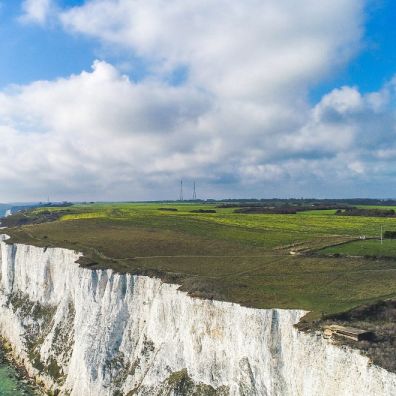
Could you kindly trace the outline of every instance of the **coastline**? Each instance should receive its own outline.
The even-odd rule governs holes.
[[[2,369],[6,369],[9,373],[6,373],[6,378],[14,382],[16,387],[12,391],[13,396],[21,395],[32,396],[44,396],[45,394],[42,390],[34,381],[34,379],[29,376],[25,368],[22,364],[17,361],[12,353],[12,349],[8,342],[2,337],[0,337],[0,392],[2,395],[1,391]]]

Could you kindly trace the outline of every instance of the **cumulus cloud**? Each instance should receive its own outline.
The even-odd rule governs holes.
[[[315,105],[308,104],[307,93],[312,86],[346,63],[360,47],[363,14],[362,3],[345,0],[306,0],[303,7],[296,1],[222,0],[150,0],[92,0],[80,6],[56,11],[55,15],[67,31],[90,36],[135,58],[139,58],[148,68],[146,77],[136,82],[121,74],[117,68],[104,61],[95,61],[92,70],[53,81],[40,81],[24,86],[13,86],[0,93],[0,170],[0,192],[15,199],[22,199],[24,195],[38,200],[49,193],[59,199],[137,199],[176,198],[178,179],[197,180],[203,194],[213,196],[325,195],[329,193],[359,195],[359,190],[348,190],[348,186],[369,185],[396,157],[394,108],[395,84],[392,80],[377,92],[362,94],[357,87],[340,87],[328,93]],[[186,70],[186,78],[178,85],[170,83],[169,76],[181,69]],[[12,180],[13,191],[6,193]]]
[[[20,18],[21,22],[35,23],[43,25],[47,20],[53,7],[52,0],[24,0],[22,4],[22,14]]]
[[[349,58],[357,49],[361,33],[362,4],[346,0],[304,1],[304,6],[294,0],[278,1],[247,0],[243,2],[236,0],[171,0],[132,1],[126,0],[96,0],[60,13],[60,18],[66,29],[85,34],[99,39],[103,42],[118,46],[152,62],[157,73],[166,72],[180,66],[187,67],[190,79],[195,83],[228,98],[260,100],[264,98],[271,101],[287,92],[295,97],[301,95],[298,88],[305,88],[307,84],[312,84]]]
[[[264,193],[285,187],[307,191],[306,180],[325,183],[329,178],[335,182],[346,182],[355,177],[365,176],[372,159],[379,170],[386,162],[395,160],[396,145],[391,142],[396,130],[391,105],[394,92],[390,85],[377,93],[362,95],[356,88],[346,87],[335,90],[327,95],[299,121],[282,122],[277,126],[277,121],[259,114],[254,117],[256,109],[237,109],[227,117],[216,100],[212,95],[190,86],[169,86],[160,81],[132,82],[107,63],[96,61],[92,70],[54,81],[43,81],[24,86],[15,86],[0,94],[0,151],[0,177],[2,194],[6,195],[10,185],[19,199],[26,193],[35,198],[43,197],[49,191],[59,197],[82,199],[148,198],[175,195],[176,179],[185,176],[199,180],[208,185],[215,185],[218,193],[238,195],[244,190]],[[372,95],[376,95],[383,103],[381,110],[372,101]],[[264,182],[267,189],[261,191]],[[376,173],[374,168],[367,173]]]
[[[165,86],[159,82],[152,82],[142,85],[133,83],[106,62],[95,62],[92,72],[86,72],[64,79],[36,82],[26,86],[15,86],[0,95],[0,116],[2,156],[0,162],[4,168],[9,161],[19,165],[8,170],[7,180],[12,179],[14,185],[25,181],[23,188],[43,191],[48,184],[58,191],[70,189],[70,192],[97,191],[110,195],[105,190],[113,183],[119,182],[129,193],[137,178],[152,173],[162,174],[184,168],[182,155],[177,156],[177,151],[182,152],[192,145],[188,141],[194,141],[194,150],[190,152],[192,161],[200,162],[210,146],[199,147],[205,137],[199,133],[199,120],[201,115],[209,110],[212,105],[210,99],[198,91],[186,87],[176,88]],[[2,188],[6,191],[7,187],[3,184]]]

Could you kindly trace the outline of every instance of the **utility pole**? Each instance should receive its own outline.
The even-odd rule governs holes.
[[[380,234],[381,246],[383,243],[383,227],[381,224],[380,230]]]
[[[196,184],[194,180],[193,185],[193,198],[191,199],[195,200],[197,199],[196,192]]]
[[[180,191],[179,200],[181,201],[185,200],[183,198],[183,182],[181,179],[180,184]]]

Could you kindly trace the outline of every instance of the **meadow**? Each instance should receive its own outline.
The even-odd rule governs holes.
[[[381,242],[378,238],[365,240],[353,241],[335,246],[331,246],[323,249],[317,252],[321,254],[332,255],[355,256],[361,256],[381,258],[396,258],[396,240],[385,239]]]
[[[396,231],[396,218],[352,217],[335,215],[335,210],[321,210],[300,212],[296,214],[235,214],[233,208],[220,208],[214,203],[173,203],[143,203],[84,204],[61,208],[39,208],[29,212],[15,215],[37,223],[11,227],[4,231],[11,235],[13,242],[31,243],[40,246],[60,246],[83,252],[84,256],[80,261],[81,265],[92,268],[111,268],[119,272],[127,272],[161,277],[163,280],[180,284],[182,289],[197,297],[220,299],[258,308],[299,308],[311,311],[311,318],[342,311],[367,303],[396,296],[396,261],[391,256],[380,260],[364,256],[377,256],[378,239],[380,228]],[[392,256],[396,254],[392,241],[386,241]],[[200,210],[216,210],[216,213],[195,213],[191,211]],[[39,221],[42,216],[52,219],[45,222]],[[363,235],[369,239],[356,241]],[[366,246],[360,252],[356,246]]]

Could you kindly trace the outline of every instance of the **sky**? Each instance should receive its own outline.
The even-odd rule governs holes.
[[[67,0],[0,0],[0,202],[58,200],[153,200],[178,198],[180,179],[184,181],[184,197],[189,198],[196,181],[198,198],[345,197],[396,198],[396,2],[389,0],[282,0]]]

